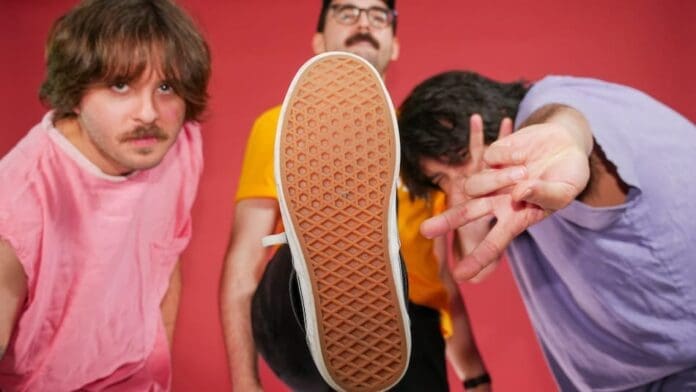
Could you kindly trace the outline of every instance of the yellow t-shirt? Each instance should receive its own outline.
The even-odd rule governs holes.
[[[449,315],[448,294],[439,277],[439,264],[433,252],[433,241],[427,239],[420,234],[419,229],[420,223],[434,214],[433,207],[440,203],[428,203],[423,200],[410,200],[407,190],[399,186],[398,193],[398,224],[401,242],[401,250],[407,269],[409,285],[409,298],[414,303],[439,310],[441,315],[441,325],[444,337],[452,334],[452,323]],[[274,182],[274,146],[277,125],[280,113],[280,105],[263,113],[255,122],[248,140],[236,195],[236,201],[251,198],[277,198],[276,188]]]

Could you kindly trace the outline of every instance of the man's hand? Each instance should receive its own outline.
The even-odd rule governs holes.
[[[514,202],[524,201],[534,204],[548,211],[552,212],[565,207],[580,194],[587,184],[590,176],[588,154],[572,135],[560,125],[552,123],[533,125],[525,128],[491,145],[484,153],[485,164],[498,169],[484,171],[471,176],[465,186],[466,193],[472,197],[479,197],[500,191],[509,186],[514,186],[511,193]]]
[[[563,122],[551,122],[527,127],[492,144],[484,153],[484,162],[491,167],[469,177],[465,185],[465,193],[473,199],[453,206],[442,214],[425,221],[421,226],[421,233],[429,238],[441,235],[481,218],[496,218],[495,225],[473,250],[465,256],[453,272],[457,280],[470,280],[492,264],[498,261],[507,245],[519,234],[551,213],[568,205],[587,185],[590,173],[588,159],[589,148],[581,142],[587,138],[577,136],[590,131],[586,124],[573,124],[576,128],[568,129]]]

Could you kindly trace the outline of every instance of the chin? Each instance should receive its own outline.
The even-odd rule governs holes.
[[[128,168],[132,171],[138,170],[139,171],[151,169],[159,165],[163,161],[164,156],[159,157],[147,157],[150,159],[135,159],[123,165]]]

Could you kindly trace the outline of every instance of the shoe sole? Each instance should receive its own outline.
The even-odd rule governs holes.
[[[396,179],[399,162],[399,138],[393,106],[379,75],[368,63],[355,55],[343,53],[325,53],[310,60],[301,68],[291,85],[282,108],[276,142],[276,178],[282,217],[298,277],[304,310],[308,343],[318,369],[328,384],[337,390],[356,391],[376,391],[388,389],[399,381],[408,366],[410,351],[410,334],[400,260],[395,205]]]

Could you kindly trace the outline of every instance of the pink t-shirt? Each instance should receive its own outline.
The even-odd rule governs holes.
[[[4,358],[0,363],[0,390],[59,391],[86,390],[160,391],[169,389],[170,379],[169,350],[161,318],[160,304],[167,289],[172,269],[191,236],[191,210],[203,165],[199,125],[186,123],[175,144],[157,167],[124,177],[106,175],[76,150],[52,124],[50,111],[0,162],[0,236],[12,245],[23,266],[28,279],[28,296]]]

